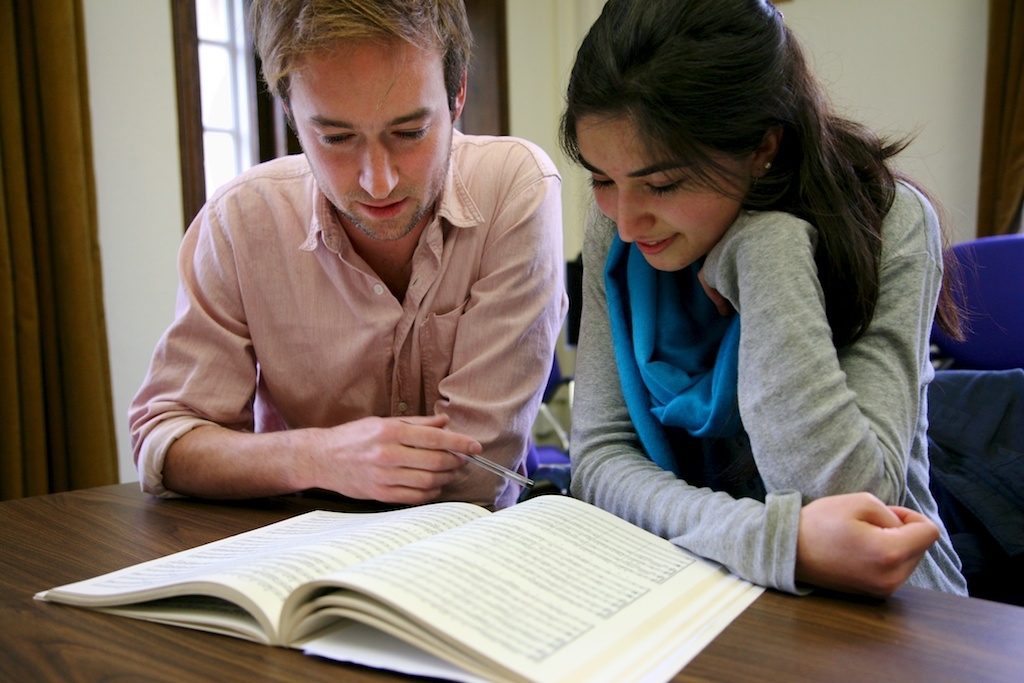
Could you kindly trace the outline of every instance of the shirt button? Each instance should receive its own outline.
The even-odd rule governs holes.
[[[398,403],[398,408],[401,413],[405,413],[407,411],[408,407],[407,403],[403,401],[402,401]]]
[[[380,284],[378,283],[374,285],[374,292],[378,295],[382,295],[384,292],[384,287]]]

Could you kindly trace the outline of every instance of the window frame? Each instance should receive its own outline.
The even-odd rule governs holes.
[[[179,153],[181,166],[182,202],[185,227],[189,225],[206,201],[202,122],[196,14],[195,0],[170,0],[171,5],[178,111]]]

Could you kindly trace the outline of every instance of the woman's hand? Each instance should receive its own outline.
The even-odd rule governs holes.
[[[797,581],[829,589],[881,597],[891,595],[911,574],[927,550],[939,537],[939,531],[935,524],[919,513],[898,506],[887,506],[870,493],[854,493],[823,497],[805,505],[801,510],[798,537],[796,572]]]
[[[734,311],[732,304],[717,290],[710,286],[707,282],[704,276],[703,267],[698,273],[698,279],[706,294],[713,302],[720,315],[724,316],[730,316]]]

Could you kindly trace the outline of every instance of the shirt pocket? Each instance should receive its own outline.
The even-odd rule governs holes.
[[[430,313],[421,326],[420,334],[421,348],[420,352],[423,382],[423,392],[427,414],[432,414],[434,405],[441,397],[439,386],[442,380],[450,373],[459,324],[469,301],[468,297],[452,310],[444,313]]]

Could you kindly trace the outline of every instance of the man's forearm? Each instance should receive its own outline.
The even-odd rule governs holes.
[[[260,434],[244,433],[213,425],[206,425],[192,430],[173,443],[166,454],[163,470],[165,488],[180,494],[208,498],[241,499],[287,494],[308,488],[309,468],[302,463],[316,447],[316,430],[294,430]]]

